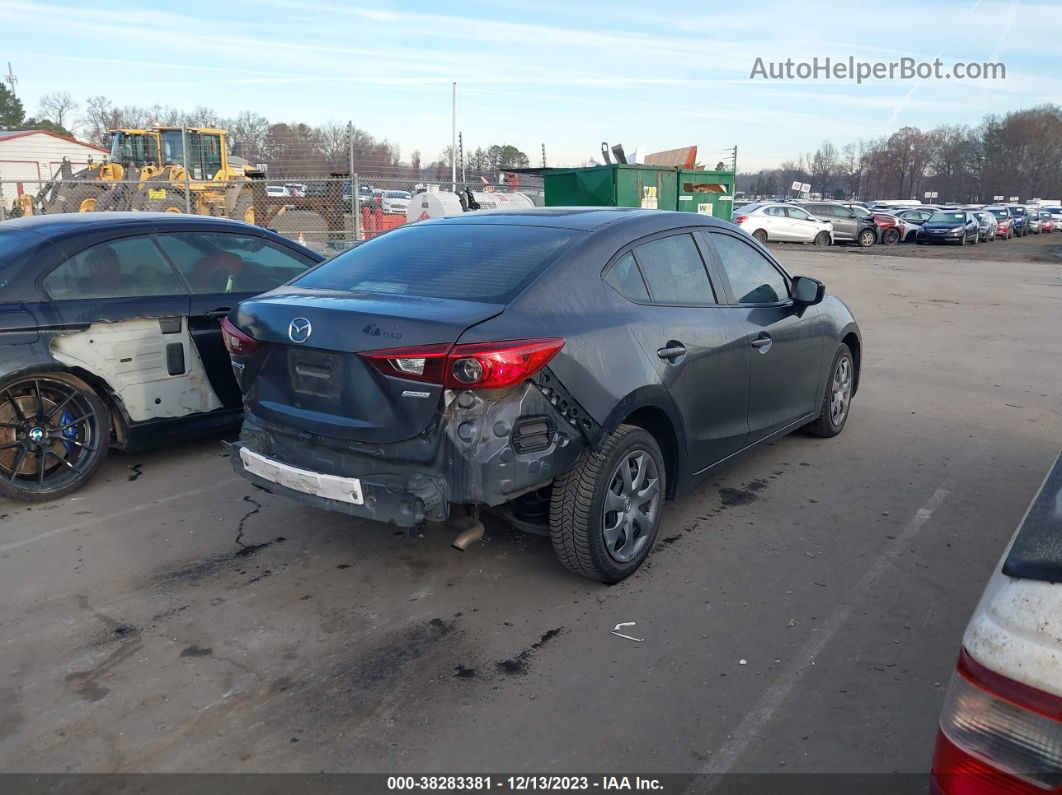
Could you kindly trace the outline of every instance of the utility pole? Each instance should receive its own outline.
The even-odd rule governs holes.
[[[186,214],[191,214],[191,196],[190,179],[191,173],[188,148],[187,125],[187,120],[185,117],[182,121],[182,151],[183,163],[185,171],[185,210]]]
[[[354,170],[354,130],[352,121],[348,121],[348,140],[349,150],[348,155],[349,177],[351,196],[351,207],[353,218],[354,241],[361,240],[360,186],[359,181]]]
[[[457,84],[455,80],[452,84],[452,145],[451,150],[452,172],[452,192],[456,192],[457,158],[456,160],[457,152],[456,100],[456,88]]]
[[[466,184],[466,179],[465,162],[463,148],[463,132],[458,132],[458,154],[459,158],[462,183]]]
[[[542,160],[542,168],[547,168],[546,152],[546,148],[544,143],[541,144]]]
[[[6,76],[2,79],[10,85],[10,89],[12,93],[15,93],[15,87],[18,81],[17,77],[13,74],[11,63],[7,62],[8,71]]]

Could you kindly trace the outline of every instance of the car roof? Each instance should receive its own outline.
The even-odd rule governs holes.
[[[311,250],[266,228],[231,219],[193,214],[140,212],[100,212],[96,213],[62,213],[23,217],[0,222],[0,232],[14,231],[26,233],[52,241],[57,241],[87,233],[109,230],[133,232],[143,231],[188,230],[214,230],[250,234],[267,237],[304,251]]]
[[[93,227],[120,226],[144,226],[161,227],[200,226],[205,223],[219,226],[261,230],[263,228],[230,219],[180,213],[126,212],[107,212],[105,213],[64,213],[28,216],[4,221],[2,228],[19,229],[33,231],[43,235],[48,235],[67,230],[83,230]]]
[[[648,219],[669,220],[675,226],[691,226],[696,225],[732,227],[722,220],[701,214],[638,208],[610,207],[550,207],[538,208],[477,211],[452,217],[420,222],[425,224],[460,225],[486,224],[551,227],[587,231],[593,231],[608,226],[640,225]]]

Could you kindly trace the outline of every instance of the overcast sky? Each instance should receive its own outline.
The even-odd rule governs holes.
[[[825,136],[839,146],[850,140],[887,134],[901,126],[979,122],[984,115],[1062,100],[1062,1],[981,0],[806,2],[755,0],[679,4],[526,1],[362,3],[321,0],[183,0],[180,4],[100,0],[91,3],[1,0],[0,54],[12,63],[27,113],[35,112],[40,94],[66,89],[80,100],[101,93],[120,105],[210,106],[227,117],[247,108],[277,121],[348,121],[400,145],[404,160],[416,148],[430,161],[450,142],[450,81],[458,81],[458,122],[467,146],[514,143],[538,163],[543,142],[551,165],[580,163],[598,151],[602,140],[653,151],[697,143],[702,161],[715,165],[725,148],[738,143],[741,170],[765,167],[814,149]],[[754,61],[809,60],[814,57],[888,62],[906,56],[927,60],[1005,62],[1006,80],[851,81],[750,81]]]

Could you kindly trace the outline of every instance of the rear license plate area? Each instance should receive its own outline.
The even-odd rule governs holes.
[[[343,359],[334,353],[309,349],[288,348],[288,366],[290,382],[294,391],[299,394],[324,398],[339,399],[343,381]]]

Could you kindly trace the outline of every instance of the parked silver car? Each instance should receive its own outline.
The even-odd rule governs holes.
[[[779,203],[748,204],[735,211],[732,221],[762,243],[769,241],[811,243],[822,246],[829,246],[833,241],[833,230],[832,223],[818,218],[803,208],[788,204]]]

